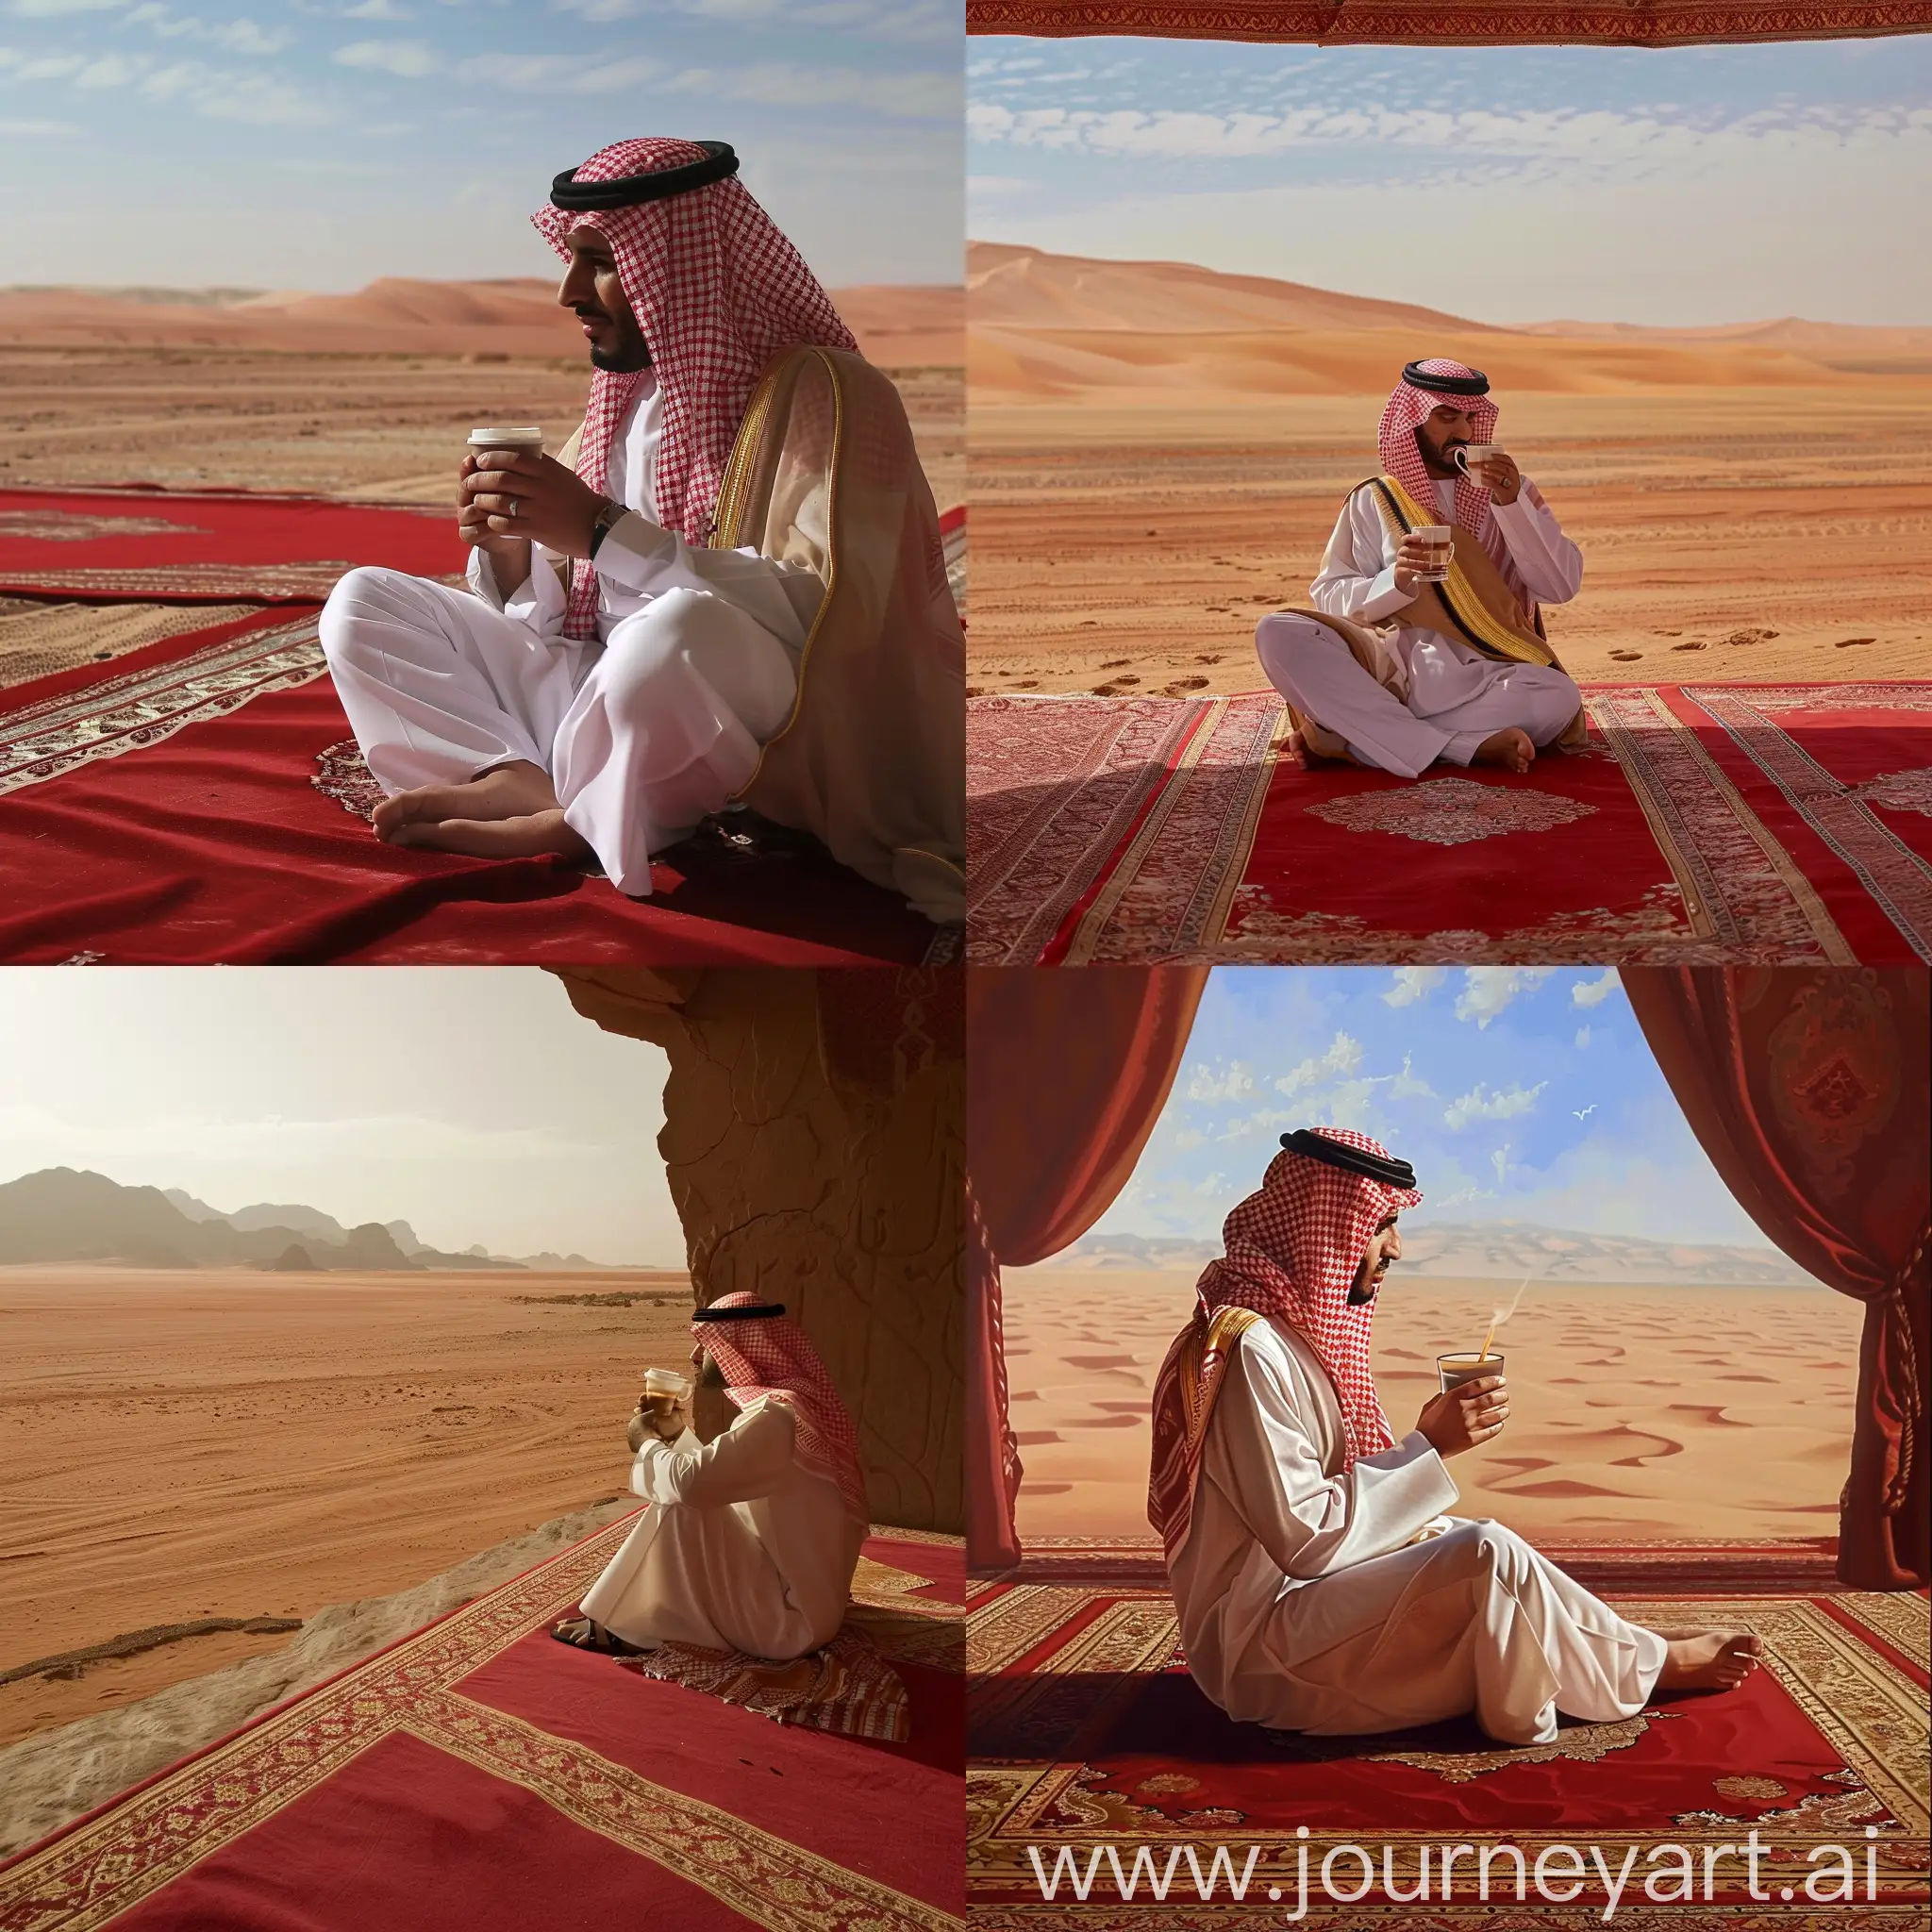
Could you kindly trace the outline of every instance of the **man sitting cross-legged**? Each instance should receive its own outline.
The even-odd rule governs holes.
[[[680,1409],[655,1421],[641,1402],[630,1426],[632,1489],[651,1505],[582,1600],[583,1616],[558,1624],[551,1634],[579,1647],[622,1654],[675,1641],[775,1661],[791,1660],[829,1643],[843,1621],[868,1517],[855,1428],[814,1347],[782,1307],[740,1291],[698,1310],[692,1324],[699,1350],[741,1413],[726,1432],[701,1446]]]
[[[1582,740],[1581,696],[1544,641],[1539,606],[1568,601],[1581,588],[1582,559],[1535,487],[1492,441],[1498,413],[1482,373],[1441,358],[1407,364],[1381,417],[1377,444],[1385,474],[1356,488],[1345,503],[1310,593],[1315,608],[1269,614],[1257,626],[1257,647],[1264,674],[1288,703],[1307,751],[1415,778],[1435,761],[1527,772],[1541,748]],[[1453,560],[1442,582],[1431,578],[1441,558],[1419,531],[1453,529]]]
[[[321,618],[321,639],[338,691],[372,774],[388,794],[373,817],[384,841],[486,857],[593,856],[622,891],[650,892],[650,855],[686,835],[753,778],[763,747],[791,718],[804,650],[826,586],[803,563],[708,547],[724,468],[755,386],[775,354],[802,344],[851,352],[857,344],[808,267],[734,175],[737,161],[724,144],[655,139],[620,142],[559,179],[535,224],[568,264],[558,300],[581,319],[595,374],[575,469],[543,455],[490,449],[462,464],[458,528],[473,546],[468,591],[380,568],[353,570],[337,585]]]
[[[1430,1400],[1409,1435],[1395,1442],[1369,1370],[1374,1307],[1400,1246],[1396,1215],[1420,1201],[1411,1169],[1362,1134],[1324,1127],[1286,1136],[1259,1191],[1239,1204],[1224,1224],[1225,1255],[1201,1276],[1195,1318],[1171,1349],[1156,1384],[1150,1518],[1162,1536],[1188,1666],[1205,1694],[1234,1719],[1312,1734],[1359,1734],[1413,1726],[1472,1713],[1486,1734],[1508,1745],[1549,1741],[1560,1714],[1600,1722],[1635,1715],[1655,1690],[1727,1690],[1757,1667],[1760,1640],[1740,1629],[1650,1630],[1624,1621],[1500,1523],[1444,1515],[1458,1496],[1444,1461],[1497,1436],[1509,1414],[1503,1377],[1483,1377]]]

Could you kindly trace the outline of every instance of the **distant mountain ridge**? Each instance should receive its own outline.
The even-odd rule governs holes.
[[[1813,1287],[1816,1281],[1776,1250],[1716,1244],[1687,1244],[1543,1227],[1530,1223],[1426,1224],[1403,1233],[1403,1273],[1426,1277],[1517,1282],[1523,1279],[1602,1285]],[[1204,1267],[1222,1254],[1219,1239],[1145,1237],[1129,1234],[1089,1234],[1042,1266],[1128,1271]]]
[[[54,1167],[0,1185],[0,1263],[105,1263],[174,1268],[237,1266],[369,1272],[424,1272],[440,1269],[522,1269],[519,1261],[484,1255],[448,1255],[418,1243],[406,1222],[344,1228],[332,1218],[309,1208],[259,1205],[228,1217],[182,1191],[124,1186],[98,1173]]]

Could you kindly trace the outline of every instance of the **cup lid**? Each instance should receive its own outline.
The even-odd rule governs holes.
[[[499,426],[474,427],[467,438],[470,445],[481,447],[531,444],[541,444],[544,440],[544,432],[541,425]]]

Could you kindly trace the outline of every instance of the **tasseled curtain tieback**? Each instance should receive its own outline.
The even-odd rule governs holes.
[[[1919,1235],[1914,1247],[1888,1286],[1891,1328],[1903,1372],[1899,1387],[1900,1440],[1896,1469],[1884,1496],[1883,1512],[1894,1516],[1904,1506],[1914,1469],[1924,1414],[1916,1342],[1914,1339],[1909,1294],[1915,1279],[1926,1272],[1928,1246],[1932,1246],[1932,1222]]]

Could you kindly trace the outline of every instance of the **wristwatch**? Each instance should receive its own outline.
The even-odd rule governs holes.
[[[626,512],[624,506],[608,497],[604,497],[594,521],[589,542],[588,557],[593,560],[602,541],[610,529]]]

